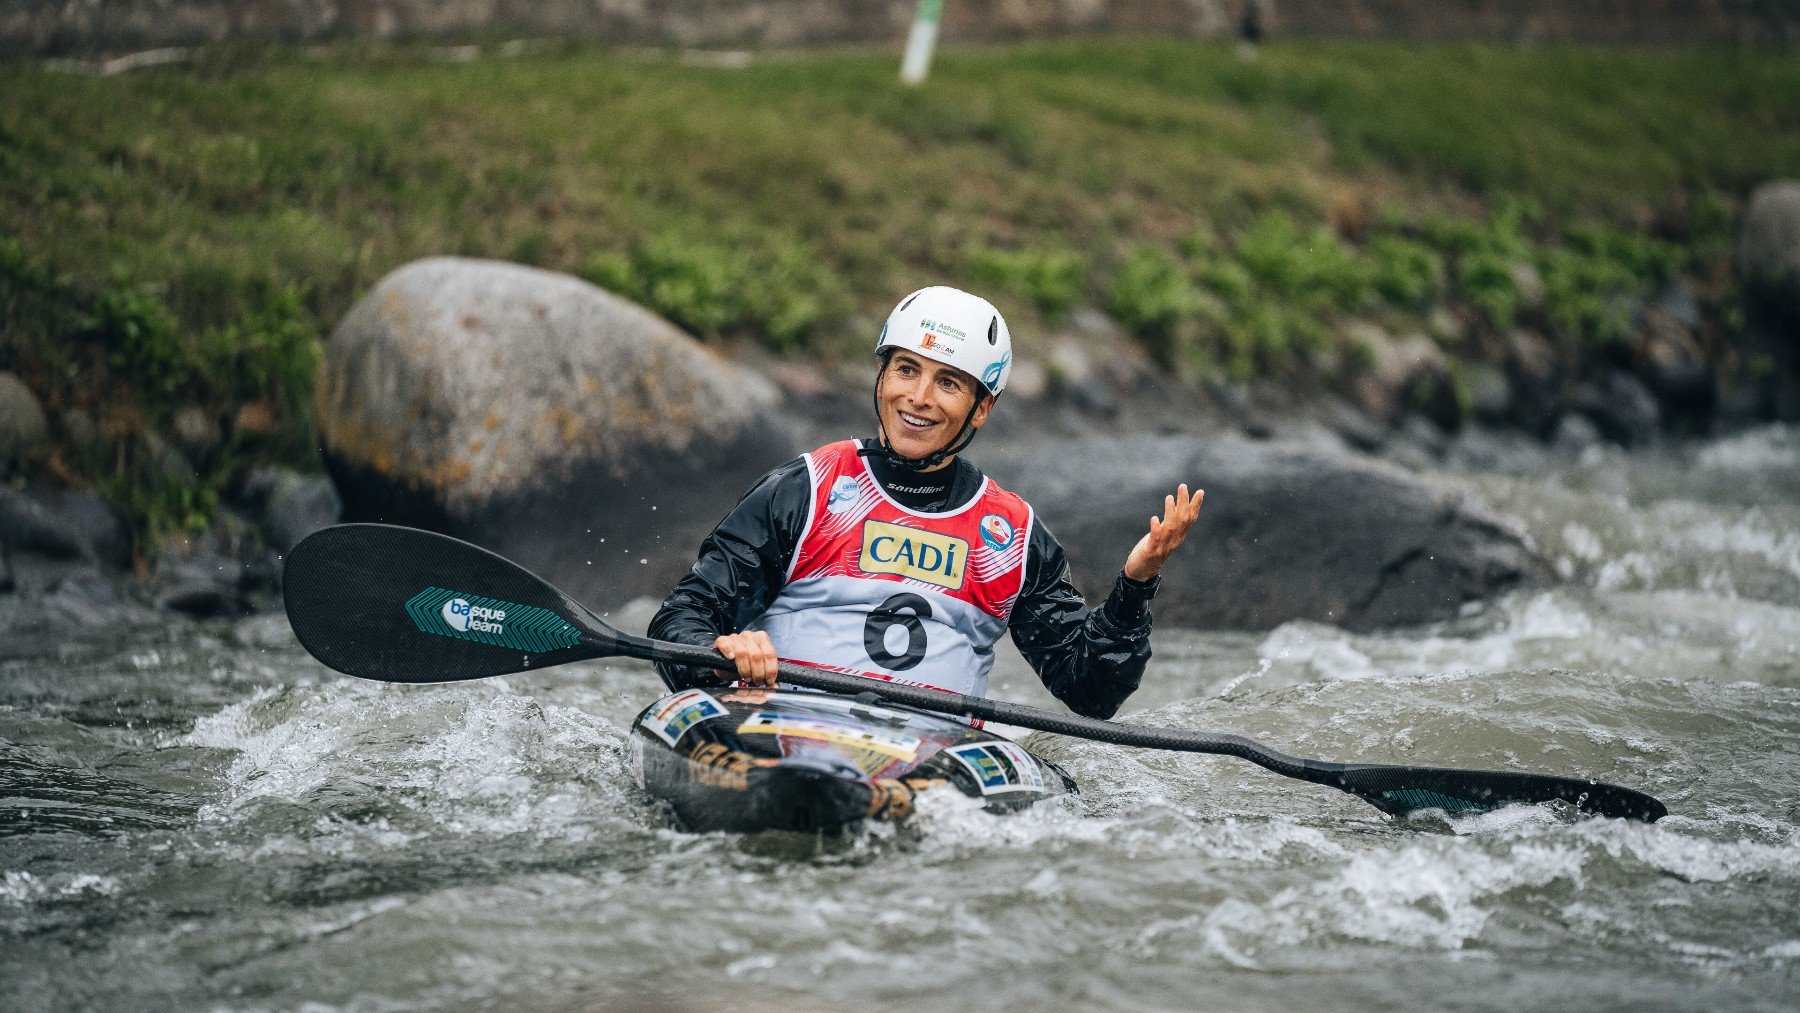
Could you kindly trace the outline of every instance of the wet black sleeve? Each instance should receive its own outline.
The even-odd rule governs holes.
[[[1013,642],[1052,693],[1077,713],[1093,718],[1109,719],[1138,687],[1150,654],[1151,618],[1148,607],[1161,577],[1140,583],[1120,574],[1102,607],[1091,612],[1070,579],[1065,552],[1043,523],[1034,524],[1026,564],[1025,584],[1009,621]]]
[[[702,543],[694,566],[670,593],[648,627],[649,637],[708,647],[719,636],[738,631],[768,608],[779,592],[807,520],[811,491],[804,458],[797,458],[762,476]],[[672,689],[721,684],[713,671],[658,663],[657,671]]]

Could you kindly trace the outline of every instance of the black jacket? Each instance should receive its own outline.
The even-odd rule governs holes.
[[[1121,573],[1102,608],[1090,611],[1070,580],[1064,550],[1039,518],[1032,528],[1022,588],[1009,621],[1011,639],[1050,691],[1074,711],[1090,717],[1110,718],[1138,686],[1149,655],[1150,614],[1147,606],[1159,581],[1136,582]],[[776,599],[803,532],[812,493],[804,460],[797,458],[763,475],[703,542],[696,563],[665,600],[647,630],[652,637],[708,647],[720,635],[741,631]],[[872,471],[892,496],[910,508],[929,511],[949,510],[979,492],[982,474],[960,457],[937,479],[889,470],[871,458]],[[718,676],[711,671],[659,664],[658,671],[672,688],[718,685]]]

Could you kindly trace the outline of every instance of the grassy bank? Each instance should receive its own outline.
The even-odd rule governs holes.
[[[1518,311],[1513,266],[1533,264],[1547,290],[1540,325],[1578,361],[1621,339],[1618,294],[1644,294],[1677,273],[1693,278],[1715,316],[1731,313],[1726,258],[1733,211],[1751,184],[1800,172],[1800,83],[1790,53],[1287,42],[1242,61],[1228,45],[1161,40],[1044,43],[942,53],[927,87],[899,89],[893,54],[777,54],[738,69],[691,65],[675,56],[557,46],[443,63],[428,49],[211,49],[186,66],[100,79],[20,63],[0,67],[1,308],[8,360],[59,417],[72,408],[94,419],[93,435],[66,433],[44,468],[110,490],[148,539],[172,526],[202,524],[218,492],[246,461],[309,461],[308,388],[317,337],[382,273],[419,256],[448,253],[505,258],[581,274],[650,304],[705,338],[831,355],[868,338],[865,321],[910,287],[945,278],[989,290],[1016,319],[1026,354],[1076,304],[1105,307],[1172,368],[1193,374],[1338,382],[1358,357],[1335,345],[1349,316],[1408,319],[1449,303],[1473,317],[1478,336],[1503,332]],[[156,434],[191,404],[217,429],[188,452],[201,477],[170,481]]]

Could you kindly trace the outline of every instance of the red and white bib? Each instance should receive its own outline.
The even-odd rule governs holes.
[[[1022,586],[1033,512],[1025,501],[986,478],[979,494],[961,508],[941,513],[914,512],[885,494],[859,453],[857,441],[842,441],[805,455],[811,487],[810,516],[777,599],[749,628],[768,631],[780,656],[825,667],[978,696],[984,695],[995,643],[1001,637]]]

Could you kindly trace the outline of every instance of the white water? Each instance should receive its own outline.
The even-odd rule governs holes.
[[[1523,807],[1469,818],[1395,823],[1349,795],[1285,780],[1238,761],[1032,737],[1085,785],[1083,798],[999,819],[953,793],[926,797],[915,825],[827,841],[671,832],[625,776],[619,747],[627,722],[655,693],[643,667],[594,665],[454,687],[390,687],[335,678],[299,653],[280,618],[143,629],[0,665],[0,1004],[12,1008],[263,1008],[616,1007],[984,1008],[1035,1003],[1110,1008],[1791,1008],[1800,969],[1800,433],[1774,428],[1664,458],[1599,456],[1518,477],[1441,475],[1516,519],[1569,579],[1435,628],[1364,636],[1305,622],[1257,635],[1159,629],[1156,658],[1129,715],[1135,721],[1239,731],[1300,755],[1539,771],[1600,777],[1657,793],[1673,813],[1654,827]],[[995,674],[1002,696],[1051,704],[1015,657]]]

